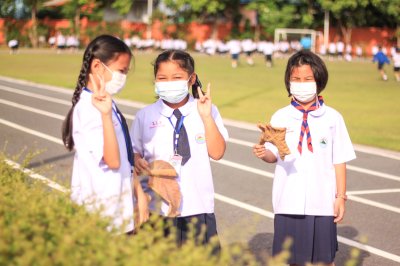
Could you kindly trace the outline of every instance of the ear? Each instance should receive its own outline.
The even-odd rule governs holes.
[[[195,83],[197,75],[195,72],[193,72],[189,81],[189,85],[191,86]]]
[[[90,72],[96,74],[100,73],[100,72],[102,69],[102,65],[100,60],[96,58],[94,58],[91,63],[90,70]]]

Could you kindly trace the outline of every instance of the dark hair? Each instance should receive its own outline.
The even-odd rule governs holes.
[[[317,55],[310,51],[305,50],[301,50],[290,57],[288,61],[285,73],[285,85],[288,92],[289,96],[291,96],[290,89],[290,79],[293,69],[304,65],[308,65],[311,67],[317,87],[317,94],[321,93],[325,88],[328,81],[328,72],[325,64],[321,58]]]
[[[117,38],[110,35],[100,35],[90,42],[85,51],[83,56],[83,60],[82,65],[75,90],[73,94],[72,101],[72,106],[67,115],[63,123],[62,128],[62,139],[65,147],[70,151],[72,151],[74,147],[74,142],[72,134],[73,130],[73,111],[75,106],[78,102],[80,98],[81,93],[83,89],[87,84],[89,77],[90,69],[93,59],[98,59],[105,64],[117,59],[120,54],[129,54],[132,58],[132,54],[129,48],[124,42]]]
[[[195,65],[194,60],[190,54],[184,51],[178,50],[167,50],[159,54],[154,63],[154,77],[157,74],[160,64],[165,62],[172,61],[176,62],[179,66],[189,74],[189,76],[193,74],[195,70]],[[196,79],[194,84],[192,86],[192,94],[194,98],[199,98],[197,87],[203,88],[202,87],[202,85],[198,77],[198,75],[196,75]]]

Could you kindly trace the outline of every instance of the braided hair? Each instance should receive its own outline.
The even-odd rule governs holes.
[[[117,59],[120,54],[129,54],[132,58],[132,54],[129,48],[124,42],[117,38],[110,35],[100,35],[90,42],[84,53],[82,65],[73,96],[71,101],[72,105],[62,125],[62,139],[65,147],[70,151],[72,151],[74,147],[73,132],[73,113],[75,105],[79,102],[80,96],[83,89],[88,84],[90,70],[93,59],[98,59],[105,64],[107,64],[111,61]]]
[[[186,71],[189,75],[189,76],[193,74],[195,70],[195,65],[194,60],[190,54],[184,51],[178,50],[167,50],[159,54],[154,63],[154,76],[156,76],[159,68],[160,64],[165,62],[172,61],[176,62],[179,66],[181,68]],[[196,75],[196,79],[193,85],[192,86],[192,94],[194,98],[199,98],[198,92],[197,89],[198,87],[202,88],[202,85],[198,77],[198,75]]]

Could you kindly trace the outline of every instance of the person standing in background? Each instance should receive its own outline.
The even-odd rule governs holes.
[[[379,46],[378,49],[377,53],[375,54],[373,58],[373,62],[377,62],[378,64],[378,70],[381,76],[382,80],[387,81],[388,79],[388,77],[384,69],[384,65],[387,64],[389,65],[390,64],[390,60],[389,59],[383,51],[381,46]]]

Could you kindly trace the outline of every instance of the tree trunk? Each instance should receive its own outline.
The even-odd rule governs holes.
[[[218,37],[218,18],[215,18],[214,22],[213,20],[212,28],[211,39],[215,39],[215,41]]]
[[[78,38],[79,40],[80,36],[80,9],[79,5],[76,9],[75,15],[74,18],[74,27],[75,25],[74,30],[75,32],[74,33],[77,39]]]
[[[397,25],[396,35],[397,41],[397,47],[400,47],[400,25]]]
[[[31,30],[29,35],[31,43],[33,47],[33,48],[37,48],[38,44],[37,27],[37,5],[38,5],[37,1],[33,1],[32,4],[31,16],[32,26]]]
[[[340,25],[341,32],[344,39],[345,40],[343,40],[346,45],[351,43],[352,27],[347,27],[341,23],[339,23]]]

